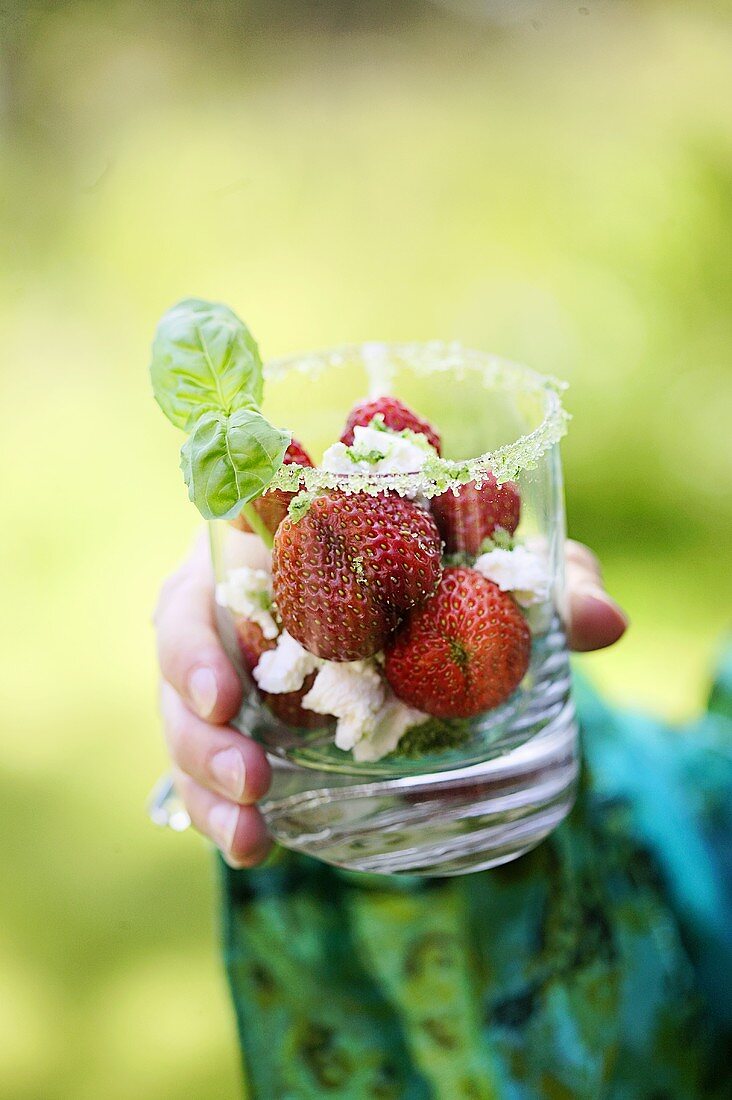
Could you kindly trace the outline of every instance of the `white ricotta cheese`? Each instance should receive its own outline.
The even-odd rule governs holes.
[[[373,728],[375,717],[382,708],[385,698],[385,683],[373,663],[369,661],[350,662],[324,662],[310,690],[301,703],[304,707],[317,713],[334,716],[338,719],[336,729],[335,744],[344,751],[351,750],[367,728]]]
[[[545,602],[550,595],[550,578],[546,562],[543,557],[524,546],[518,545],[512,550],[496,548],[478,557],[473,567],[484,576],[498,585],[501,590],[510,592],[521,606],[528,607]]]
[[[420,725],[428,719],[427,715],[405,704],[388,691],[387,700],[375,718],[373,729],[367,730],[353,748],[353,758],[358,762],[374,762],[393,751],[406,731],[416,725]]]
[[[405,437],[400,434],[367,426],[356,426],[354,430],[353,444],[349,446],[339,441],[324,452],[321,467],[331,472],[348,474],[355,473],[380,474],[418,472],[428,458],[435,457],[436,453],[423,435],[414,433]]]
[[[307,676],[321,666],[324,662],[304,648],[287,631],[283,631],[278,639],[276,648],[263,653],[253,671],[253,676],[261,690],[273,694],[280,694],[299,690]]]
[[[324,662],[310,690],[303,700],[303,706],[317,713],[331,715],[337,718],[335,741],[337,747],[344,751],[352,750],[354,759],[359,762],[374,762],[393,750],[407,729],[426,720],[426,715],[405,705],[395,697],[379,672],[375,661],[343,662]]]
[[[277,637],[279,630],[273,614],[272,585],[271,575],[265,570],[242,566],[229,571],[226,580],[216,585],[216,600],[218,604],[259,625],[265,638],[270,639]]]

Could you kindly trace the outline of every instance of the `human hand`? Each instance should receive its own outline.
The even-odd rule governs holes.
[[[263,818],[255,804],[266,792],[272,777],[264,749],[229,725],[239,709],[242,693],[238,675],[225,653],[216,630],[213,599],[213,578],[206,541],[200,538],[188,559],[163,585],[154,617],[161,674],[161,711],[175,786],[195,828],[214,842],[232,867],[253,867],[264,859],[271,845]],[[585,545],[568,540],[566,550],[568,638],[571,648],[577,651],[598,650],[620,639],[628,624],[625,615],[603,589],[598,559]]]

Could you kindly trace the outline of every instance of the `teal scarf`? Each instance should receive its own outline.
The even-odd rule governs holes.
[[[583,731],[584,775],[576,806],[566,821],[536,850],[503,868],[452,879],[400,880],[346,873],[285,851],[269,867],[248,873],[222,868],[224,956],[236,1011],[249,1095],[255,1100],[313,1100],[326,1096],[381,1100],[556,1100],[676,1100],[728,1096],[732,991],[732,653],[715,681],[706,717],[683,730],[673,730],[642,716],[612,712],[581,682],[576,691]]]

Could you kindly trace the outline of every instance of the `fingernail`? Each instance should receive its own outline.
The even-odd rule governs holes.
[[[197,667],[190,673],[188,684],[190,697],[196,711],[201,718],[208,718],[212,713],[215,707],[217,698],[217,683],[213,671],[207,667]]]
[[[578,590],[579,594],[583,599],[588,598],[599,602],[612,609],[624,621],[626,628],[630,621],[628,615],[606,591],[598,585],[591,583],[587,583],[582,585]]]
[[[214,841],[224,854],[228,853],[231,849],[238,820],[239,808],[231,803],[219,802],[210,810],[208,820],[210,833]]]
[[[242,754],[234,747],[215,753],[211,761],[211,773],[225,791],[232,797],[237,800],[243,795],[246,775],[246,768]]]

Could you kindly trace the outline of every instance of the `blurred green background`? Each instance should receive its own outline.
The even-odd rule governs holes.
[[[210,861],[202,842],[157,832],[144,820],[144,797],[165,762],[158,735],[151,614],[160,580],[182,554],[197,524],[177,468],[178,439],[151,401],[146,373],[149,343],[158,314],[184,294],[223,298],[247,319],[267,356],[346,340],[445,337],[499,352],[568,379],[573,423],[564,449],[570,530],[602,555],[610,589],[628,609],[634,626],[618,650],[587,657],[583,666],[615,700],[681,718],[700,708],[715,647],[728,625],[730,605],[732,298],[732,23],[727,3],[492,0],[148,3],[2,3],[0,232],[3,239],[0,392],[2,640],[0,679],[5,732],[0,753],[3,865],[0,901],[0,1095],[10,1098],[234,1097],[238,1088],[234,1036],[216,956]]]

